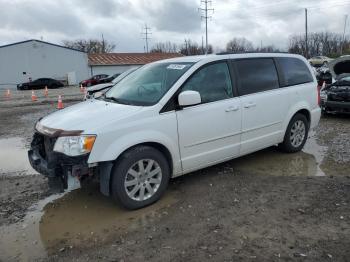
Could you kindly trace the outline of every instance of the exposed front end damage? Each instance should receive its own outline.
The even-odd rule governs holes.
[[[329,68],[336,82],[332,83],[321,90],[321,107],[323,112],[328,113],[343,113],[350,114],[350,56],[344,56],[335,60],[330,63]]]
[[[53,150],[57,137],[54,137],[35,132],[28,155],[31,166],[38,172],[48,178],[50,189],[54,192],[62,192],[67,189],[75,189],[80,186],[80,182],[86,179],[93,178],[100,180],[101,192],[106,195],[109,195],[109,182],[110,172],[113,165],[109,162],[104,162],[97,164],[88,165],[88,160],[89,154],[71,157]]]

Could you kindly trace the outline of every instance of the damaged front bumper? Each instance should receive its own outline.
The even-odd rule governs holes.
[[[68,189],[68,184],[69,178],[79,179],[86,175],[93,173],[93,168],[89,168],[87,161],[89,156],[89,154],[73,157],[67,156],[61,153],[56,152],[52,151],[57,138],[44,135],[40,133],[36,132],[33,137],[30,150],[28,151],[28,155],[29,161],[34,170],[48,177],[50,181],[55,181],[62,184],[59,186],[63,189]]]
[[[334,101],[328,100],[326,101],[322,101],[321,103],[321,107],[324,112],[331,113],[339,113],[350,114],[350,102],[340,101]]]

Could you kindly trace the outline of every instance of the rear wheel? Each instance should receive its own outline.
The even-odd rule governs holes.
[[[113,170],[111,189],[113,198],[124,207],[130,209],[136,209],[144,207],[153,203],[159,199],[165,191],[169,181],[170,175],[170,170],[167,160],[162,153],[153,147],[145,146],[141,146],[132,149],[123,154],[116,164]]]
[[[307,118],[302,114],[296,114],[291,120],[287,128],[285,135],[284,140],[279,146],[283,151],[290,153],[297,152],[301,150],[305,144],[308,135],[309,125]]]

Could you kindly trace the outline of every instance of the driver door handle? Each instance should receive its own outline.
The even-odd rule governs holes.
[[[250,102],[246,104],[245,103],[244,108],[249,108],[257,106],[256,105],[256,103],[252,102]]]

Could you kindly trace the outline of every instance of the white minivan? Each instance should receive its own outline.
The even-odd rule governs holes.
[[[99,179],[100,189],[103,194],[112,196],[115,200],[128,209],[137,209],[157,201],[165,191],[170,178],[178,176],[250,153],[277,144],[284,152],[296,152],[302,149],[306,141],[309,129],[317,125],[321,116],[319,91],[316,80],[306,59],[296,54],[264,54],[231,54],[183,57],[155,62],[143,66],[123,79],[99,98],[85,101],[46,116],[37,122],[31,148],[28,153],[31,164],[37,171],[49,177],[49,181],[59,180],[65,189],[70,180],[80,181],[89,176],[95,176]]]

